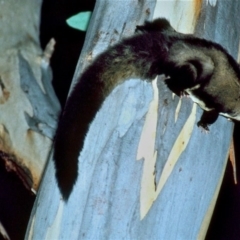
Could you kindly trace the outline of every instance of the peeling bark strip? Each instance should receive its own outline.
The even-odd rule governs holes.
[[[30,102],[33,109],[33,116],[30,116],[26,111],[25,114],[26,120],[29,126],[32,130],[50,138],[50,139],[54,139],[53,138],[57,124],[59,112],[60,112],[60,104],[56,101],[56,97],[54,92],[51,86],[51,79],[47,73],[51,71],[49,66],[46,68],[42,66],[41,69],[41,73],[42,77],[41,82],[43,85],[43,90],[39,85],[32,71],[28,62],[19,54],[19,64],[20,82],[20,86]],[[41,101],[38,101],[40,97]]]
[[[10,240],[10,238],[7,232],[3,226],[1,222],[0,223],[0,232],[3,238],[3,239],[8,240]]]
[[[5,167],[8,172],[15,172],[22,182],[23,184],[28,190],[32,190],[33,182],[32,176],[30,171],[25,167],[25,169],[23,166],[19,166],[13,156],[9,156],[11,155],[5,153],[1,151],[0,152],[0,157],[5,163]]]

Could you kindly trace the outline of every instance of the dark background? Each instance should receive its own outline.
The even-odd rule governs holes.
[[[53,71],[53,84],[57,95],[62,106],[64,105],[75,69],[85,37],[85,32],[80,31],[69,27],[66,23],[66,19],[79,12],[93,10],[94,6],[95,0],[80,1],[78,0],[44,0],[43,2],[40,32],[40,37],[42,48],[44,48],[51,38],[55,38],[56,42],[55,50],[51,60],[51,64]],[[25,189],[22,183],[14,173],[8,173],[5,169],[3,161],[0,161],[0,220],[8,232],[11,239],[24,239],[24,235],[35,196]],[[235,185],[233,179],[232,165],[228,162],[223,182],[208,232],[206,239],[231,240],[240,239],[240,184]],[[240,126],[235,124],[234,138],[236,154],[236,158],[239,159],[240,155],[238,148],[240,144]],[[237,173],[240,173],[238,161],[237,162]],[[237,181],[240,182],[239,176]]]

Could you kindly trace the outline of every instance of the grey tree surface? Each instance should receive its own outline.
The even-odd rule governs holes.
[[[227,159],[232,132],[232,123],[221,117],[211,126],[209,135],[204,133],[196,127],[196,123],[203,111],[186,98],[180,99],[173,95],[166,87],[161,77],[152,85],[143,81],[131,80],[117,87],[107,99],[92,124],[86,138],[84,148],[79,158],[79,177],[67,204],[62,201],[56,182],[53,161],[49,161],[32,213],[25,239],[204,239],[212,213],[224,172]],[[198,5],[184,6],[190,4],[190,1],[169,1],[172,5],[167,6],[166,2],[162,2],[156,7],[154,1],[117,1],[101,0],[96,3],[82,52],[76,70],[73,82],[73,86],[84,68],[96,55],[121,38],[133,34],[136,25],[141,24],[144,20],[162,16],[163,11],[176,28],[180,28],[182,23],[188,18],[188,12],[193,13],[193,17],[188,24],[195,28],[196,35],[219,42],[236,58],[238,49],[239,37],[238,29],[240,2],[226,1],[208,1]],[[232,22],[226,21],[230,18]]]

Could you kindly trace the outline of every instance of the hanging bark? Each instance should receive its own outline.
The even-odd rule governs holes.
[[[91,126],[86,138],[84,148],[79,159],[79,176],[69,200],[66,205],[62,200],[55,180],[53,162],[49,161],[32,214],[29,224],[26,239],[184,239],[204,239],[209,223],[225,169],[232,132],[233,124],[220,117],[210,130],[210,134],[206,135],[196,127],[196,122],[199,118],[202,110],[186,98],[180,100],[169,91],[160,77],[153,85],[139,81],[132,80],[123,84],[115,89],[105,102]],[[239,36],[232,35],[231,31],[236,32],[235,25],[228,21],[230,25],[226,30],[223,25],[228,18],[235,19],[238,15],[240,5],[229,1],[220,1],[213,5],[199,1],[160,1],[154,10],[155,3],[151,1],[140,2],[132,1],[102,1],[97,1],[73,81],[75,83],[86,65],[100,52],[123,37],[133,34],[135,26],[142,23],[146,19],[164,16],[171,20],[174,27],[180,31],[191,32],[195,31],[197,35],[219,42],[228,49],[233,56],[238,48]]]

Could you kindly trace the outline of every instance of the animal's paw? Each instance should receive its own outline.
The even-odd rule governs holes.
[[[181,99],[183,97],[189,98],[190,97],[188,93],[184,91],[180,91],[180,95]]]
[[[202,132],[209,133],[209,130],[210,132],[208,125],[209,127],[209,125],[200,121],[197,123],[197,125],[201,130]]]

